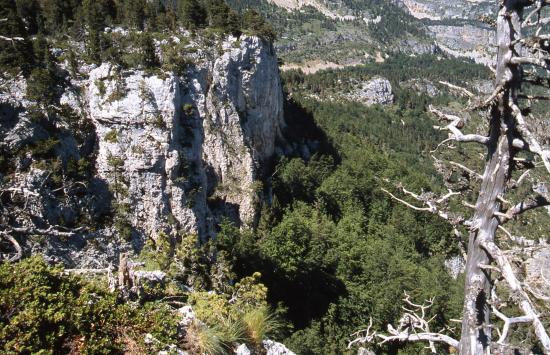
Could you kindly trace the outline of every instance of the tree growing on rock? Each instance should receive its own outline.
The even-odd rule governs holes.
[[[496,23],[497,56],[493,94],[481,102],[476,102],[473,94],[465,89],[454,87],[470,99],[472,110],[481,110],[487,120],[488,131],[484,134],[462,132],[469,129],[466,118],[431,107],[430,111],[446,125],[437,128],[448,131],[449,137],[438,148],[452,142],[471,143],[485,147],[484,171],[479,173],[457,162],[436,160],[437,164],[458,169],[479,185],[469,190],[478,194],[475,204],[467,203],[464,191],[452,190],[440,197],[432,193],[414,193],[399,185],[400,195],[384,190],[395,200],[415,210],[434,213],[449,221],[459,236],[461,228],[467,228],[464,300],[460,336],[456,338],[430,329],[428,316],[430,303],[417,304],[406,295],[403,308],[405,312],[398,326],[389,325],[386,333],[372,331],[372,324],[365,330],[356,333],[350,345],[413,341],[427,341],[432,352],[437,352],[436,343],[442,343],[464,355],[522,352],[512,340],[523,334],[523,340],[530,337],[526,351],[550,353],[550,343],[544,311],[550,298],[534,290],[520,273],[516,256],[544,247],[539,243],[514,237],[504,225],[518,218],[528,211],[550,205],[550,198],[544,178],[550,170],[550,151],[544,147],[539,132],[543,121],[536,114],[536,102],[550,99],[543,91],[550,88],[550,34],[543,34],[550,19],[545,10],[550,4],[549,0],[500,0],[498,4]],[[449,206],[454,198],[473,210],[473,216],[468,219],[450,211]],[[531,182],[530,190],[524,186]],[[518,330],[514,335],[511,329]]]

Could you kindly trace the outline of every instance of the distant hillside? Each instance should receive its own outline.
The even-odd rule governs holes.
[[[331,63],[328,67],[353,65],[372,62],[400,53],[413,55],[426,54],[443,54],[453,57],[468,58],[485,65],[491,65],[492,49],[487,45],[493,42],[493,29],[481,21],[482,17],[491,14],[494,6],[490,1],[407,0],[391,1],[369,0],[346,0],[338,1],[316,0],[229,0],[230,5],[239,12],[249,8],[258,9],[274,27],[279,36],[276,45],[279,56],[287,63],[308,63],[314,60]]]

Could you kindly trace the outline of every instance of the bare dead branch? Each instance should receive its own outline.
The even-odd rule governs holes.
[[[550,206],[550,201],[542,195],[535,195],[529,197],[513,206],[504,213],[495,213],[499,219],[501,224],[503,224],[512,219],[527,211],[538,208],[546,206]]]
[[[20,37],[7,37],[0,35],[0,39],[2,40],[14,42],[12,41],[24,41],[24,38]]]
[[[40,195],[36,192],[35,192],[23,187],[16,187],[18,188],[12,187],[12,188],[8,188],[0,190],[0,193],[7,192],[16,193],[20,193],[24,195],[25,196],[32,196],[36,197]]]
[[[414,334],[400,333],[390,336],[386,336],[379,334],[376,335],[383,339],[383,343],[395,341],[405,342],[406,341],[427,341],[432,343],[436,342],[440,342],[445,343],[450,346],[454,348],[458,348],[459,342],[455,339],[449,336],[443,334],[437,333],[428,333],[415,333]]]
[[[543,101],[550,100],[550,96],[534,95],[528,95],[520,94],[522,95],[518,95],[518,99],[534,100],[538,100]]]
[[[451,122],[447,126],[443,127],[438,127],[439,130],[447,130],[451,133],[449,135],[450,137],[438,145],[438,147],[447,142],[448,141],[453,140],[459,142],[472,142],[479,143],[485,145],[489,142],[489,137],[476,134],[464,134],[458,129],[464,126],[464,121],[461,117],[454,115],[446,114],[430,105],[428,111],[432,113],[436,116],[441,120]]]
[[[480,180],[482,177],[483,176],[479,173],[463,165],[453,161],[447,161],[449,164],[459,168],[465,171],[471,176],[478,180]]]
[[[29,235],[50,235],[60,237],[74,237],[77,233],[85,230],[85,228],[81,227],[73,229],[69,229],[59,226],[50,226],[46,229],[39,228],[33,227],[11,227],[10,230],[11,232]]]
[[[427,311],[433,304],[433,299],[426,301],[422,304],[417,304],[412,302],[409,295],[405,291],[405,296],[402,301],[407,305],[402,307],[405,312],[399,322],[399,326],[396,328],[391,325],[386,326],[389,334],[384,334],[376,332],[371,332],[372,324],[372,317],[370,320],[368,328],[353,334],[354,339],[348,343],[348,349],[359,343],[364,344],[383,344],[389,342],[424,341],[428,342],[432,353],[436,353],[435,343],[444,343],[455,348],[459,348],[459,342],[451,337],[440,332],[436,334],[430,330],[429,324],[435,317],[426,320]]]
[[[542,56],[538,58],[532,57],[514,57],[510,59],[510,63],[513,64],[517,65],[528,64],[534,65],[545,69],[548,69],[548,62],[550,58],[549,56]]]
[[[480,242],[482,247],[489,253],[498,266],[504,279],[505,279],[511,292],[517,294],[520,298],[518,304],[520,308],[524,313],[524,316],[529,318],[535,330],[537,337],[543,346],[546,352],[550,351],[550,339],[543,324],[540,320],[539,315],[526,292],[523,289],[513,270],[510,261],[500,249],[493,241],[481,240]]]
[[[511,108],[515,119],[517,124],[517,129],[520,134],[527,145],[527,149],[531,152],[538,155],[541,159],[547,171],[550,172],[550,162],[549,160],[550,152],[542,149],[541,146],[537,140],[527,127],[522,113],[517,104],[511,102]]]
[[[529,323],[533,321],[532,317],[528,316],[514,317],[511,318],[506,316],[502,313],[494,306],[492,308],[494,314],[504,322],[503,328],[500,332],[500,339],[496,342],[505,346],[505,341],[508,335],[510,325],[520,323]]]
[[[431,193],[423,193],[419,195],[408,190],[401,186],[397,186],[404,194],[413,198],[424,205],[426,207],[419,207],[399,198],[382,187],[381,190],[387,194],[393,199],[414,210],[424,212],[429,212],[438,216],[446,220],[453,225],[457,225],[463,223],[464,219],[463,217],[449,213],[443,206],[437,206],[439,205],[443,205],[453,196],[461,194],[448,189],[448,193],[438,198]]]
[[[0,231],[0,236],[1,236],[5,239],[11,243],[15,251],[14,255],[11,257],[7,258],[7,261],[12,262],[17,261],[21,259],[23,255],[23,251],[19,243],[15,238],[5,231]]]
[[[445,81],[439,81],[439,83],[452,89],[457,91],[461,93],[469,98],[472,98],[476,96],[470,91],[465,88],[455,85]]]
[[[418,207],[411,204],[406,201],[401,199],[397,197],[387,190],[383,188],[380,189],[387,194],[392,198],[397,201],[403,204],[408,207],[417,211],[423,211],[432,212],[432,209],[429,207]]]
[[[536,15],[537,15],[537,19],[538,18],[536,22],[538,24],[540,20],[540,13],[542,9],[543,5],[542,1],[538,0],[540,1],[536,1],[536,8],[531,11],[525,18],[522,24],[524,26],[525,26],[531,23],[531,18]]]
[[[498,229],[499,229],[505,233],[510,239],[513,239],[513,235],[504,227],[502,225],[498,225]]]
[[[512,188],[518,188],[522,183],[528,176],[530,174],[531,170],[529,169],[522,173],[518,179],[518,180],[513,183]]]
[[[503,92],[504,88],[504,85],[500,84],[493,90],[493,91],[491,95],[487,98],[486,99],[470,108],[470,110],[474,111],[475,110],[479,110],[487,107],[491,105],[499,96]]]
[[[91,269],[87,268],[88,269],[65,269],[64,272],[65,274],[86,275],[90,274],[94,275],[101,274],[106,274],[113,270],[110,268],[95,269]]]

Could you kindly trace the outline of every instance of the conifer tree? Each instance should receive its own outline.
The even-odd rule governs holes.
[[[144,26],[145,10],[145,0],[124,0],[123,13],[124,23],[126,26],[140,30],[143,30]]]
[[[17,12],[18,15],[21,19],[27,26],[27,32],[30,34],[36,34],[38,31],[38,17],[42,15],[40,15],[40,8],[37,0],[16,0]]]
[[[275,34],[273,29],[257,11],[252,9],[247,9],[243,16],[243,28],[250,31],[251,33],[269,41],[273,41],[275,38]]]
[[[209,0],[207,3],[208,25],[214,28],[225,30],[227,29],[228,21],[228,16],[231,10],[227,4],[222,0]]]
[[[179,16],[179,20],[182,25],[187,28],[193,29],[197,27],[201,27],[205,25],[207,16],[206,11],[202,5],[200,4],[198,0],[179,0],[178,3]]]
[[[0,70],[21,70],[25,75],[30,73],[32,62],[32,48],[26,38],[26,30],[21,20],[16,11],[16,5],[14,0],[0,0],[0,33]]]
[[[151,68],[155,67],[159,65],[158,59],[156,55],[155,45],[153,39],[149,33],[144,33],[140,40],[142,59],[142,65],[146,68]]]

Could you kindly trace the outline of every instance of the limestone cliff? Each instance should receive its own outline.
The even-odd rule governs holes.
[[[68,76],[67,63],[60,65],[68,83],[60,95],[60,105],[74,111],[82,121],[92,125],[90,132],[93,177],[81,184],[87,197],[73,198],[67,194],[54,198],[59,189],[48,189],[46,168],[34,163],[35,157],[29,152],[25,167],[23,151],[11,183],[15,187],[32,189],[25,206],[41,211],[40,216],[57,215],[63,204],[77,211],[85,200],[93,201],[85,206],[88,212],[103,204],[101,214],[108,217],[105,224],[92,232],[82,232],[84,239],[111,238],[119,241],[116,247],[101,243],[112,254],[128,241],[138,247],[148,238],[155,239],[161,232],[172,236],[179,232],[198,234],[203,240],[215,235],[214,225],[227,216],[240,226],[254,223],[263,191],[261,180],[265,164],[273,155],[283,127],[283,97],[276,57],[271,45],[256,37],[244,36],[230,37],[213,43],[194,38],[187,46],[187,65],[178,72],[165,70],[123,69],[113,64],[81,65],[78,76]],[[27,141],[43,143],[49,133],[42,134],[40,126],[27,117],[32,102],[25,100],[25,80],[5,80],[0,98],[3,116],[0,126],[2,149],[25,149]],[[54,134],[56,150],[79,160],[81,147],[74,143],[75,130],[59,127]],[[77,264],[87,264],[80,259],[79,250],[90,246],[82,239],[67,252],[51,246],[52,239],[48,239],[48,250]],[[120,231],[110,227],[110,222],[119,218],[131,231],[123,238],[116,238]],[[58,217],[40,223],[44,226],[66,223],[66,218]],[[23,185],[29,175],[36,183]],[[67,166],[69,159],[61,157],[60,164]],[[33,223],[22,221],[18,223],[23,227],[28,227]],[[47,204],[42,195],[52,195]]]
[[[494,2],[486,0],[407,0],[400,0],[403,4],[414,17],[421,19],[439,20],[448,19],[470,19],[477,20],[480,15],[489,15],[494,12]]]
[[[217,200],[238,222],[249,224],[253,222],[256,211],[255,201],[258,197],[258,176],[263,162],[274,153],[275,143],[283,125],[282,94],[276,59],[270,47],[257,38],[246,37],[239,39],[231,38],[221,44],[223,50],[210,60],[197,59],[187,70],[184,79],[168,72],[161,75],[148,75],[141,71],[132,72],[120,79],[113,76],[113,68],[106,64],[90,72],[87,100],[90,117],[93,121],[98,135],[98,153],[97,164],[98,174],[112,184],[122,184],[128,195],[119,197],[132,207],[131,217],[132,225],[151,236],[160,231],[175,232],[166,218],[173,216],[183,230],[204,236],[211,233],[208,219],[212,216],[207,205],[207,197]],[[121,167],[112,162],[117,158],[122,159]],[[117,90],[126,93],[114,99]],[[106,88],[102,94],[98,86]]]

